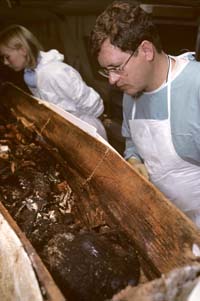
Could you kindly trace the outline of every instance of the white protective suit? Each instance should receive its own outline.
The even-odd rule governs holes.
[[[81,76],[74,68],[64,63],[64,56],[54,49],[47,52],[41,51],[38,60],[38,64],[34,71],[32,69],[32,74],[35,78],[26,77],[30,69],[25,70],[24,78],[26,83],[34,96],[52,103],[69,112],[95,127],[100,135],[107,140],[106,132],[102,123],[98,118],[103,112],[104,108],[103,101],[94,89],[86,85]]]

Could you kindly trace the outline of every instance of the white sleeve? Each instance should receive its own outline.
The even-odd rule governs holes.
[[[66,106],[69,101],[74,103],[76,107],[78,114],[82,114],[91,115],[95,117],[99,117],[103,112],[104,108],[103,101],[98,93],[92,88],[86,85],[81,76],[76,70],[67,64],[63,64],[62,69],[58,66],[54,71],[52,70],[51,74],[46,74],[48,83],[48,85],[56,94],[56,96],[62,100],[62,104],[66,99]],[[64,107],[64,105],[61,106]]]

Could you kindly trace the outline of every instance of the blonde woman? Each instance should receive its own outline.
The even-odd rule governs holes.
[[[97,128],[97,132],[105,139],[107,139],[105,130],[101,122],[98,118],[104,111],[103,101],[97,92],[92,88],[86,85],[79,73],[72,67],[63,62],[64,56],[55,49],[45,52],[37,39],[29,30],[22,26],[18,25],[11,25],[0,32],[0,53],[3,63],[15,71],[19,71],[24,70],[24,80],[33,95],[59,106],[63,109],[73,114],[83,120],[91,124]]]

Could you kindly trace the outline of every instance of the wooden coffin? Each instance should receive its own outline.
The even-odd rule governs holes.
[[[194,244],[200,247],[200,238],[199,231],[194,224],[148,181],[141,176],[107,143],[96,134],[82,129],[67,118],[63,112],[57,109],[49,107],[46,103],[36,99],[8,82],[1,87],[0,94],[0,101],[20,120],[33,127],[35,131],[46,138],[60,156],[65,159],[70,169],[70,184],[79,196],[85,224],[89,227],[95,227],[102,218],[111,227],[117,227],[122,230],[134,245],[138,251],[145,276],[150,280],[179,267],[192,263],[194,259],[192,248]],[[54,283],[51,277],[43,265],[39,257],[4,207],[0,203],[0,217],[16,234],[27,254],[34,273],[36,274],[35,279],[46,291],[47,300],[61,301],[63,297]],[[23,300],[41,300],[30,297]],[[8,260],[6,252],[2,255]],[[15,267],[10,265],[11,271]]]

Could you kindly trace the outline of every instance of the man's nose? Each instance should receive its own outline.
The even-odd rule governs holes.
[[[112,85],[117,84],[115,83],[119,80],[120,76],[120,75],[114,72],[110,72],[109,75],[109,83]]]

